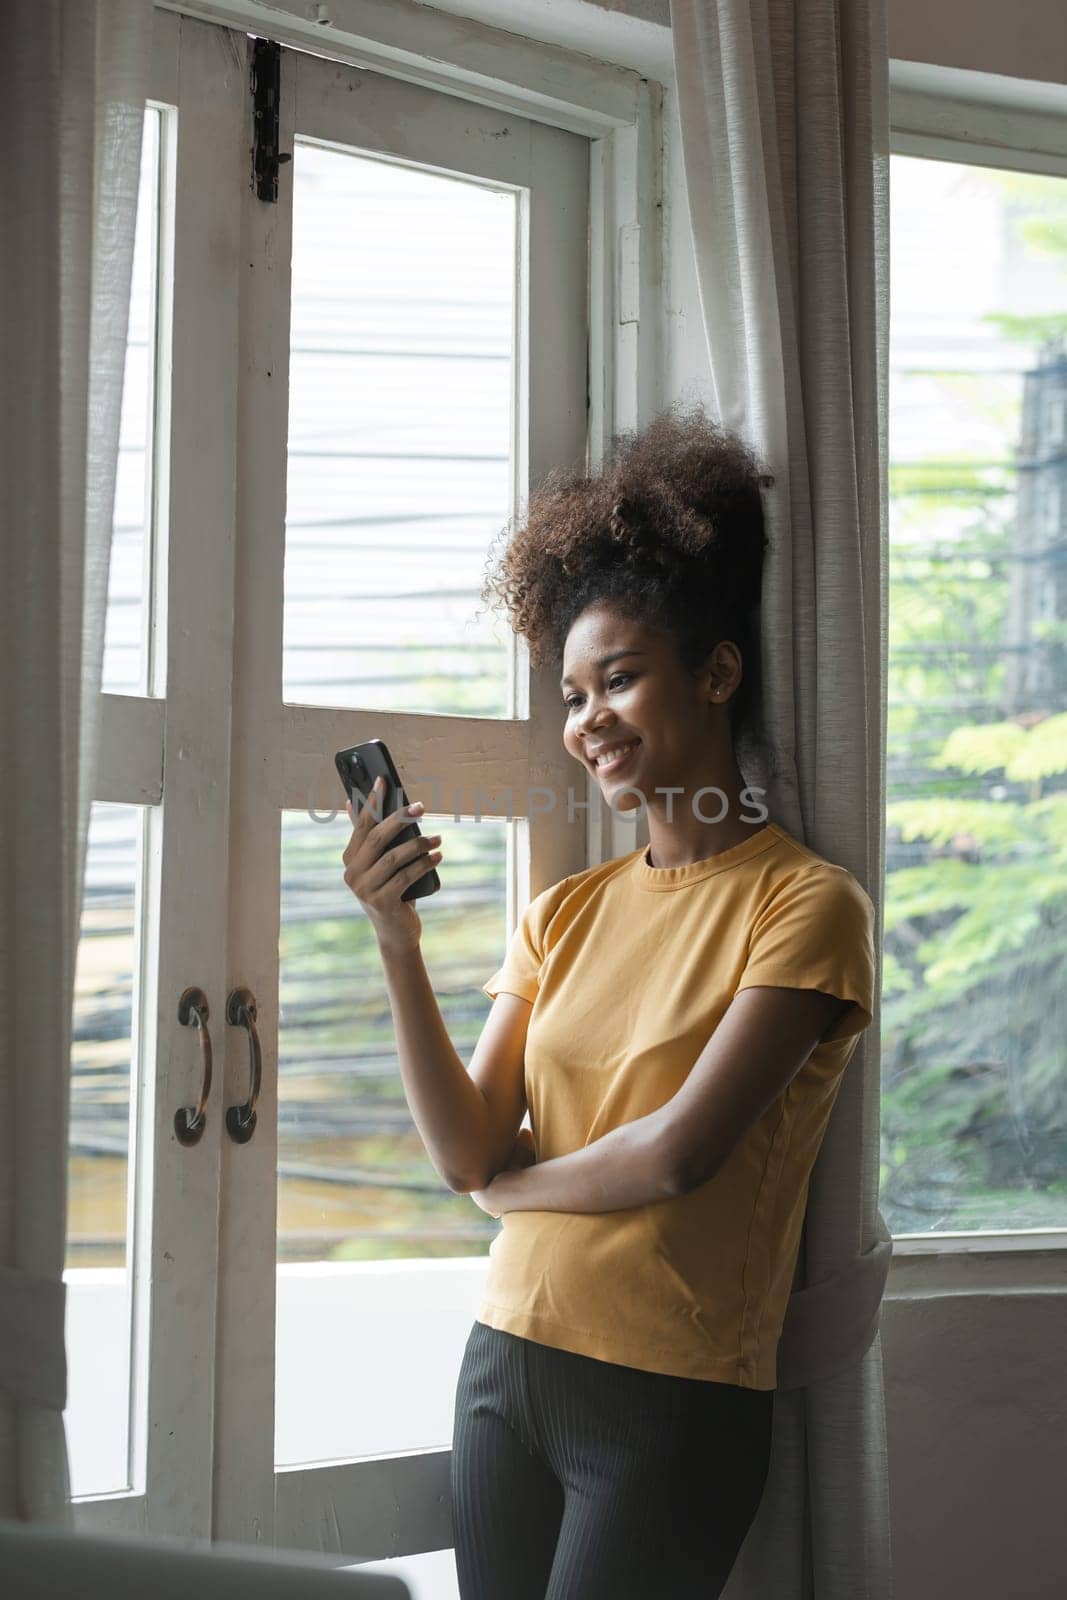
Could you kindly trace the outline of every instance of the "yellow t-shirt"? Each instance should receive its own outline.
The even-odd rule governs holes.
[[[543,1344],[636,1368],[763,1389],[776,1388],[776,1350],[794,1277],[810,1175],[845,1067],[874,1012],[874,904],[851,873],[816,854],[775,823],[765,823],[740,843],[705,860],[678,867],[653,868],[641,849],[565,878],[532,899],[512,937],[503,965],[483,987],[488,996],[511,991],[532,1001],[525,1055],[525,1086],[537,1159],[543,1162],[576,1150],[662,1106],[682,1085],[737,990],[759,984],[818,989],[855,1002],[708,1182],[676,1198],[609,1212],[508,1211],[489,1249],[489,1268],[476,1320]]]

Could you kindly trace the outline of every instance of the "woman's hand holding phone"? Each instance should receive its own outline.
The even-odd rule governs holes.
[[[441,859],[440,835],[420,835],[394,848],[392,840],[424,810],[419,801],[375,821],[376,812],[380,810],[383,790],[382,779],[377,778],[368,802],[355,815],[351,799],[346,807],[354,829],[343,855],[345,880],[368,914],[382,948],[412,949],[418,946],[422,925],[413,903],[400,898],[406,889]]]

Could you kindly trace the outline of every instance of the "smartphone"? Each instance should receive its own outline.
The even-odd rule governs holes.
[[[398,772],[386,745],[381,739],[373,739],[336,753],[335,762],[341,781],[357,815],[360,809],[355,797],[358,792],[364,801],[369,800],[375,779],[380,776],[384,779],[384,792],[381,798],[380,814],[382,818],[402,809],[407,800]],[[436,869],[432,868],[408,886],[401,897],[404,902],[435,893],[442,886]],[[397,834],[390,849],[420,835],[418,822],[414,819]]]

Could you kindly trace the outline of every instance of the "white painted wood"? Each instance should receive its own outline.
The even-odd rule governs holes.
[[[279,804],[284,808],[328,812],[342,808],[344,799],[333,762],[333,752],[375,736],[385,740],[404,778],[410,798],[423,800],[428,811],[473,816],[480,805],[482,816],[515,817],[525,815],[527,786],[537,782],[559,791],[562,815],[567,784],[575,784],[575,764],[530,721],[284,705],[280,712],[284,761]]]
[[[1052,176],[1067,177],[1067,157],[1038,152],[1028,152],[1022,159],[1010,150],[966,140],[900,132],[892,136],[892,153],[937,159],[958,163],[970,163],[1012,171],[1027,171]]]
[[[328,28],[315,23],[315,8],[299,0],[156,0],[161,6],[266,37],[281,43],[477,103],[592,137],[633,121],[633,98],[639,79],[637,73],[596,59],[593,55],[526,38],[501,7],[501,28],[446,14],[417,0],[331,0]]]
[[[556,809],[521,826],[509,886],[512,916],[533,892],[584,865],[584,829],[566,825],[566,787],[574,765],[562,750],[558,667],[543,669],[528,689],[530,716],[496,719],[308,707],[281,703],[292,189],[283,168],[278,205],[263,205],[245,185],[237,202],[242,213],[238,533],[236,581],[228,986],[246,984],[257,996],[264,1067],[257,1130],[246,1146],[223,1140],[221,1189],[213,1531],[216,1539],[293,1542],[369,1558],[440,1548],[450,1538],[440,1504],[447,1452],[417,1452],[322,1468],[288,1468],[280,1476],[275,1524],[274,1414],[280,818],[285,807],[334,809],[340,796],[332,752],[367,736],[385,737],[412,791],[434,806],[433,778],[438,780],[449,804],[470,815],[480,794],[483,814],[526,816],[535,785],[558,791]],[[515,495],[524,499],[531,481],[558,460],[586,460],[588,143],[572,134],[408,82],[286,51],[282,57],[281,149],[291,151],[296,135],[378,154],[517,190],[529,265],[523,272],[515,403]],[[225,1104],[245,1098],[248,1068],[245,1034],[227,1029]],[[524,704],[521,662],[516,670],[516,710]]]
[[[278,204],[260,202],[246,180],[230,199],[241,224],[240,382],[238,412],[238,540],[235,576],[235,659],[231,756],[233,807],[231,826],[228,987],[247,986],[256,997],[262,1054],[262,1083],[253,1138],[244,1146],[224,1138],[220,1208],[219,1331],[216,1376],[216,1440],[213,1526],[216,1539],[270,1545],[274,1542],[274,1412],[277,1172],[277,1066],[281,816],[286,751],[282,713],[283,595],[288,415],[292,166],[281,173]],[[240,1104],[248,1097],[248,1037],[230,1027],[225,1038],[225,1106]],[[279,148],[293,151],[294,97],[288,58],[283,58]],[[251,140],[252,103],[246,94],[245,125]],[[252,44],[245,39],[247,83]]]
[[[95,800],[150,805],[157,805],[162,798],[165,706],[162,700],[105,693],[101,695],[100,740],[93,793]]]
[[[164,295],[172,284],[173,360],[159,371],[171,389],[158,415],[174,417],[168,472],[160,491],[167,537],[160,542],[165,590],[166,701],[105,695],[97,797],[150,805],[141,919],[142,1017],[134,1094],[136,1145],[132,1199],[133,1323],[132,1492],[78,1502],[76,1519],[81,1527],[202,1538],[210,1537],[219,1162],[221,1124],[221,1071],[208,1103],[206,1131],[197,1145],[183,1148],[174,1136],[174,1112],[198,1098],[201,1070],[196,1029],[178,1025],[178,997],[188,984],[206,991],[213,1044],[222,1046],[224,1026],[235,471],[238,219],[234,198],[244,176],[239,52],[231,34],[159,12],[152,100],[163,102],[178,88],[173,274],[163,274]]]
[[[1067,1240],[1062,1230],[1032,1230],[1021,1233],[998,1235],[947,1234],[917,1238],[913,1236],[893,1239],[893,1260],[886,1289],[886,1301],[907,1302],[968,1295],[985,1297],[1064,1294],[1067,1289]]]
[[[184,1149],[174,1137],[173,1116],[178,1106],[195,1102],[200,1083],[195,1030],[178,1026],[177,1001],[186,984],[198,984],[208,995],[212,1041],[220,1055],[224,1035],[230,712],[235,479],[238,215],[232,196],[245,177],[241,119],[242,66],[237,39],[222,30],[183,20],[180,27],[178,141],[174,276],[171,465],[167,570],[168,658],[159,901],[157,1046],[154,1095],[146,1096],[144,1129],[152,1131],[153,1167],[148,1275],[148,1364],[144,1374],[148,1423],[144,1462],[148,1523],[152,1531],[203,1537],[210,1533],[218,1183],[222,1114],[220,1073],[209,1101],[207,1130],[198,1145]]]
[[[919,1234],[899,1234],[893,1236],[893,1258],[947,1256],[958,1257],[994,1254],[1001,1258],[1016,1256],[1020,1259],[1018,1272],[1013,1274],[1013,1284],[1018,1287],[1032,1287],[1046,1280],[1038,1276],[1031,1278],[1025,1275],[1032,1269],[1037,1274],[1041,1262],[1048,1252],[1064,1256],[1064,1263],[1054,1270],[1061,1272],[1067,1269],[1067,1229],[1030,1229],[981,1233],[947,1232]]]
[[[180,18],[176,12],[169,15],[158,6],[153,9],[153,49],[149,100],[169,107],[177,107],[179,94],[179,58]]]
[[[381,1560],[448,1548],[452,1545],[449,1478],[450,1451],[438,1449],[407,1453],[391,1457],[278,1471],[274,1536],[279,1547],[310,1550],[351,1560]]]
[[[576,464],[584,469],[588,463],[589,307],[588,253],[590,149],[588,143],[534,124],[526,215],[529,264],[522,329],[518,417],[526,430],[516,454],[518,502],[525,506],[530,490],[555,466]],[[529,891],[533,894],[586,866],[586,777],[580,764],[563,751],[562,734],[565,712],[559,687],[560,662],[549,662],[532,671],[524,648],[522,655],[530,718],[536,744],[529,768],[530,799],[519,815],[541,802],[534,796],[538,786],[550,792],[556,808],[545,815],[532,815],[527,832],[530,855]],[[561,762],[567,774],[561,788],[555,773]]]
[[[167,49],[154,51],[154,102],[160,109],[158,232],[156,243],[157,302],[156,313],[154,408],[151,424],[155,466],[151,481],[150,536],[146,538],[144,572],[147,628],[144,640],[147,695],[159,698],[166,696],[169,643],[166,568],[170,520],[169,492],[173,477],[172,439],[173,423],[173,389],[175,228],[176,214],[169,198],[177,194],[178,130],[178,82],[181,20],[156,10],[154,14],[154,42],[169,33]]]
[[[635,97],[634,122],[596,141],[592,148],[590,266],[592,289],[590,304],[590,462],[603,464],[615,433],[645,427],[662,407],[664,394],[661,336],[663,318],[662,217],[663,176],[662,85],[653,80],[641,80]],[[603,802],[595,779],[584,776],[589,803],[586,851],[589,866],[617,857],[650,842],[646,819],[615,811]]]
[[[131,1341],[130,1386],[126,1396],[131,1490],[73,1499],[74,1526],[91,1531],[141,1531],[147,1527],[147,1505],[144,1489],[144,1441],[147,1430],[147,1394],[150,1362],[146,1288],[148,1277],[140,1264],[151,1255],[151,1160],[144,1146],[152,1133],[144,1123],[143,1109],[151,1097],[153,1030],[142,1029],[138,1041],[131,1040],[130,1113],[134,1152],[130,1166],[127,1217],[127,1247],[134,1277],[121,1335]],[[99,745],[92,791],[93,800],[158,806],[162,796],[163,746],[165,707],[159,700],[102,693],[99,714]],[[142,869],[135,910],[135,926],[139,940],[135,1013],[145,1016],[155,1011],[157,987],[153,977],[158,957],[158,923],[149,927],[148,916],[157,906],[159,828],[149,828],[144,839]],[[157,11],[153,19],[153,55],[148,103],[169,110],[177,100],[179,20]],[[172,292],[170,264],[157,263],[160,279],[166,276],[166,293]],[[156,525],[146,531],[146,543],[156,543]],[[164,209],[174,194],[173,183],[165,190]],[[158,488],[153,509],[158,521]],[[165,292],[162,281],[157,286],[157,295]],[[155,597],[146,597],[150,611]]]
[[[415,161],[428,168],[465,174],[501,186],[518,186],[535,182],[537,162],[550,169],[552,179],[566,185],[558,208],[561,212],[585,201],[577,171],[585,163],[588,144],[584,138],[490,106],[472,106],[419,84],[291,51],[284,57],[296,74],[298,111],[308,105],[315,132],[311,134],[298,122],[298,134]],[[552,219],[546,216],[545,228],[552,229]]]
[[[111,1494],[85,1499],[74,1499],[72,1503],[73,1525],[77,1531],[101,1536],[110,1534],[142,1537],[155,1532],[149,1525],[145,1494]]]
[[[889,62],[889,80],[892,95],[899,89],[921,92],[927,96],[932,106],[939,107],[956,102],[987,107],[995,111],[1016,111],[1044,113],[1062,117],[1067,110],[1067,83],[1042,81],[1032,77],[1010,76],[988,70],[953,66],[945,63],[891,56]]]
[[[895,60],[890,62],[889,120],[891,149],[895,153],[1067,176],[1067,85],[1034,83],[924,63]]]

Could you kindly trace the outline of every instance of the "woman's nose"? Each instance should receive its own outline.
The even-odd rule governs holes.
[[[605,711],[603,707],[598,708],[594,706],[584,712],[579,721],[579,730],[583,738],[594,737],[604,731],[609,730],[612,725],[612,719],[611,714]]]

